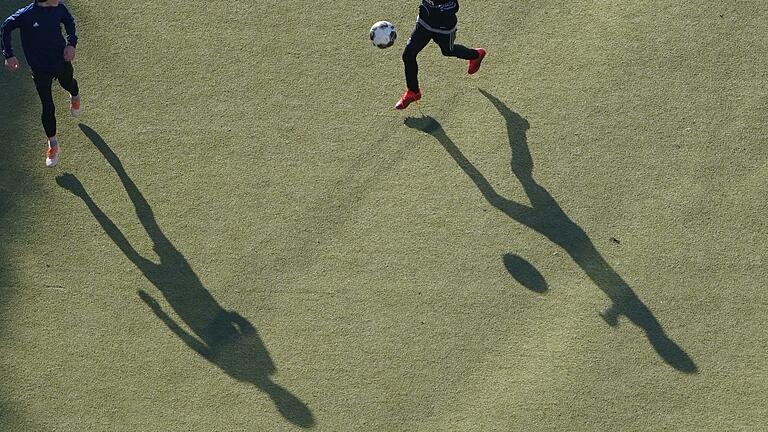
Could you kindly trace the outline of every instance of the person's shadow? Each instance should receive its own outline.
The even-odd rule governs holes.
[[[309,428],[314,425],[313,415],[308,407],[294,395],[271,380],[270,375],[274,373],[276,368],[263,342],[250,322],[236,312],[223,309],[204,286],[183,255],[164,234],[155,220],[152,209],[123,167],[121,161],[102,138],[91,128],[81,124],[80,128],[102,154],[116,172],[134,206],[137,217],[153,243],[153,248],[159,259],[157,263],[140,255],[132,246],[120,230],[89,196],[81,183],[73,174],[66,173],[55,178],[58,184],[83,200],[99,224],[116,245],[143,273],[148,280],[159,290],[175,312],[194,334],[187,332],[165,312],[154,298],[144,291],[139,291],[138,295],[150,308],[157,317],[190,348],[237,380],[253,384],[268,395],[284,418],[296,425]]]
[[[437,139],[459,166],[469,177],[489,203],[516,221],[538,232],[563,249],[584,271],[593,282],[607,295],[613,304],[601,316],[611,326],[617,326],[619,316],[624,316],[643,331],[654,350],[667,364],[680,371],[687,373],[697,373],[697,366],[686,352],[667,336],[659,322],[624,280],[603,258],[585,232],[567,216],[549,192],[533,179],[533,162],[528,146],[526,132],[530,125],[524,118],[511,110],[497,98],[484,91],[479,90],[492,103],[506,121],[509,143],[511,150],[511,170],[518,179],[531,203],[530,207],[513,201],[498,194],[481,172],[466,158],[437,121],[431,117],[409,118],[404,121],[407,126],[428,133]]]

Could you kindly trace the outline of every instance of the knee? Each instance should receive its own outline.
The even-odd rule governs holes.
[[[441,47],[441,52],[443,56],[449,57],[454,56],[454,52],[453,49],[445,47]]]

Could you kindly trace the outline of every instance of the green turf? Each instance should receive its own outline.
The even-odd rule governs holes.
[[[302,430],[347,431],[762,430],[768,414],[768,300],[765,265],[768,141],[768,10],[762,2],[566,1],[462,2],[458,43],[486,46],[490,54],[478,76],[465,76],[466,63],[442,57],[434,44],[419,55],[424,99],[403,114],[391,109],[404,87],[400,54],[414,21],[416,0],[375,4],[346,0],[330,2],[104,2],[71,0],[81,39],[76,66],[86,108],[81,123],[65,116],[65,92],[57,90],[62,161],[58,169],[45,170],[38,101],[27,73],[0,73],[0,426],[3,431],[155,431]],[[369,45],[367,28],[380,18],[395,22],[401,35],[395,48],[381,51]],[[0,4],[3,18],[25,3],[14,0]],[[222,338],[226,328],[243,332],[237,339]]]

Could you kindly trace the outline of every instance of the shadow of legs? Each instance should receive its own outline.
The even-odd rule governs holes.
[[[152,262],[139,254],[117,227],[95,203],[78,179],[74,175],[66,173],[59,176],[56,181],[62,187],[82,199],[105,232],[116,245],[161,293],[176,315],[186,326],[182,326],[163,310],[158,302],[144,291],[139,291],[139,297],[167,327],[191,349],[235,379],[252,384],[268,394],[283,417],[296,425],[307,427],[315,423],[312,414],[306,405],[286,390],[273,383],[269,377],[276,369],[267,349],[253,325],[238,313],[224,309],[205,287],[184,256],[165,235],[156,220],[151,207],[124,168],[120,160],[99,134],[87,126],[80,124],[82,131],[94,144],[117,174],[133,205],[137,216],[153,244],[153,248],[159,259],[159,263]]]

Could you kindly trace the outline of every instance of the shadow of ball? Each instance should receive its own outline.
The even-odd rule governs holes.
[[[537,293],[543,293],[548,290],[548,286],[544,278],[538,270],[532,265],[521,257],[510,253],[503,256],[503,261],[507,270],[514,279],[526,288]]]

